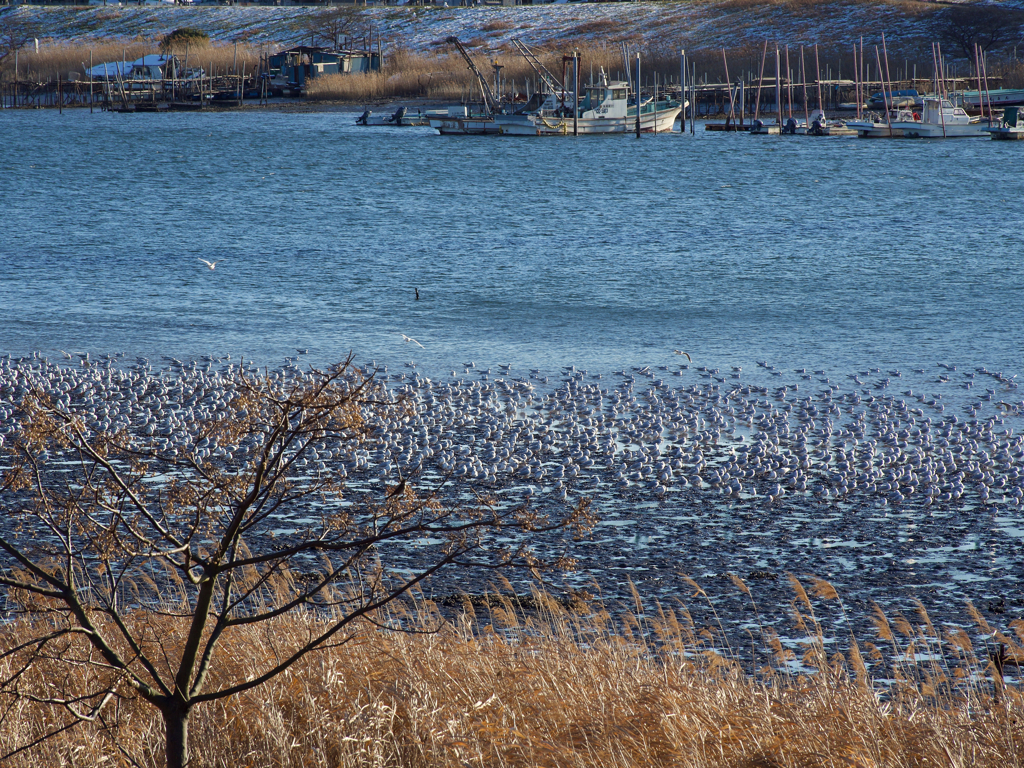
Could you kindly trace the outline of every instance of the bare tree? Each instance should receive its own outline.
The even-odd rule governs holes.
[[[40,34],[38,28],[33,22],[15,17],[10,12],[0,17],[0,64]]]
[[[1021,14],[1012,10],[988,5],[972,5],[954,6],[941,15],[939,32],[941,41],[960,50],[967,59],[973,61],[975,43],[985,52],[1001,48],[1018,36],[1022,19]]]
[[[124,694],[139,697],[158,709],[164,722],[167,766],[181,768],[189,764],[189,716],[196,706],[247,692],[280,675],[306,655],[350,640],[359,626],[443,569],[541,569],[566,565],[560,556],[540,561],[529,547],[541,531],[583,531],[591,522],[585,503],[553,519],[523,505],[513,507],[485,502],[455,506],[436,492],[418,494],[412,477],[361,495],[350,493],[336,473],[315,456],[326,445],[360,445],[370,432],[368,417],[384,406],[380,389],[351,369],[350,362],[291,383],[239,373],[231,399],[183,448],[134,431],[96,432],[92,415],[52,402],[44,391],[32,392],[23,398],[18,428],[4,446],[4,469],[0,479],[0,584],[33,636],[3,650],[8,659],[17,657],[16,672],[0,683],[0,691],[17,698],[21,673],[32,666],[89,668],[93,685],[85,692],[54,684],[54,694],[36,701],[60,706],[73,717],[60,729],[101,716],[104,704]],[[304,610],[322,618],[297,640],[277,639],[273,656],[248,659],[244,668],[230,661],[244,632],[261,623],[271,635],[275,620]],[[398,575],[390,572],[383,553],[413,542],[423,547],[417,566]],[[492,534],[499,531],[519,544],[498,546]]]
[[[330,46],[339,45],[344,38],[353,38],[367,35],[369,27],[361,11],[356,6],[336,6],[315,13],[308,20],[307,33],[314,43]]]

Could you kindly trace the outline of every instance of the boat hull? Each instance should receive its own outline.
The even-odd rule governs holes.
[[[574,135],[573,117],[552,117],[541,115],[502,115],[494,119],[502,135],[518,135],[541,136]],[[616,118],[578,118],[576,122],[576,131],[581,135],[613,134],[636,132],[636,119],[634,115]],[[682,107],[670,107],[656,112],[652,111],[641,115],[641,132],[653,133],[671,131],[681,112]]]
[[[499,135],[500,131],[493,118],[485,117],[474,118],[452,117],[443,117],[441,118],[431,118],[429,122],[431,127],[443,135]]]
[[[943,126],[930,123],[905,123],[897,122],[893,124],[893,130],[901,130],[904,138],[975,138],[987,136],[988,131],[987,124],[978,123],[964,124],[956,124]]]
[[[846,127],[855,130],[859,138],[902,138],[903,134],[902,130],[898,129],[894,122],[892,126],[883,122],[853,121],[846,121]]]

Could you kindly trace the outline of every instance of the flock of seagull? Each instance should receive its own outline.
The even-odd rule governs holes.
[[[421,374],[413,362],[397,373],[373,362],[352,369],[353,377],[369,377],[376,404],[365,410],[374,434],[361,445],[318,441],[299,471],[337,473],[352,485],[392,484],[415,476],[463,489],[468,483],[556,504],[594,495],[630,502],[692,498],[732,503],[741,500],[765,506],[793,503],[965,508],[1024,504],[1024,436],[1017,434],[1024,409],[1015,377],[981,368],[964,371],[948,363],[907,373],[873,368],[847,374],[845,387],[821,370],[781,370],[763,360],[753,376],[736,366],[725,373],[703,365],[641,366],[603,375],[567,367],[556,377],[535,370],[514,376],[511,364],[485,369],[471,362],[437,381]],[[314,375],[295,355],[274,370],[211,355],[188,361],[167,358],[156,366],[143,357],[130,362],[122,355],[65,354],[59,363],[40,355],[0,358],[0,448],[17,427],[22,399],[36,387],[47,392],[58,407],[81,414],[91,431],[126,430],[163,451],[227,461],[241,457],[244,447],[211,444],[200,437],[201,422],[230,412],[239,372],[297,385]]]

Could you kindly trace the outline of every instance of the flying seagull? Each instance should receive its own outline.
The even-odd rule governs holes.
[[[421,348],[426,349],[423,345],[415,339],[407,336],[404,334],[400,334],[405,342],[412,342]]]
[[[684,351],[678,350],[674,350],[674,353],[678,355],[682,355],[686,357],[688,361],[692,363],[692,360],[689,354]]]
[[[215,269],[216,264],[220,263],[223,259],[211,262],[201,258],[197,260],[207,265],[211,271],[212,270]]]

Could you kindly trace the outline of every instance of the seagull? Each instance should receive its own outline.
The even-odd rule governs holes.
[[[678,355],[682,355],[686,357],[688,361],[692,363],[692,360],[689,354],[683,351],[679,350],[674,350],[674,353]]]
[[[197,260],[207,265],[211,271],[212,270],[215,269],[216,264],[220,263],[223,259],[211,262],[201,258]]]
[[[426,349],[423,345],[415,339],[407,336],[404,334],[400,334],[405,342],[412,342],[421,348]]]

